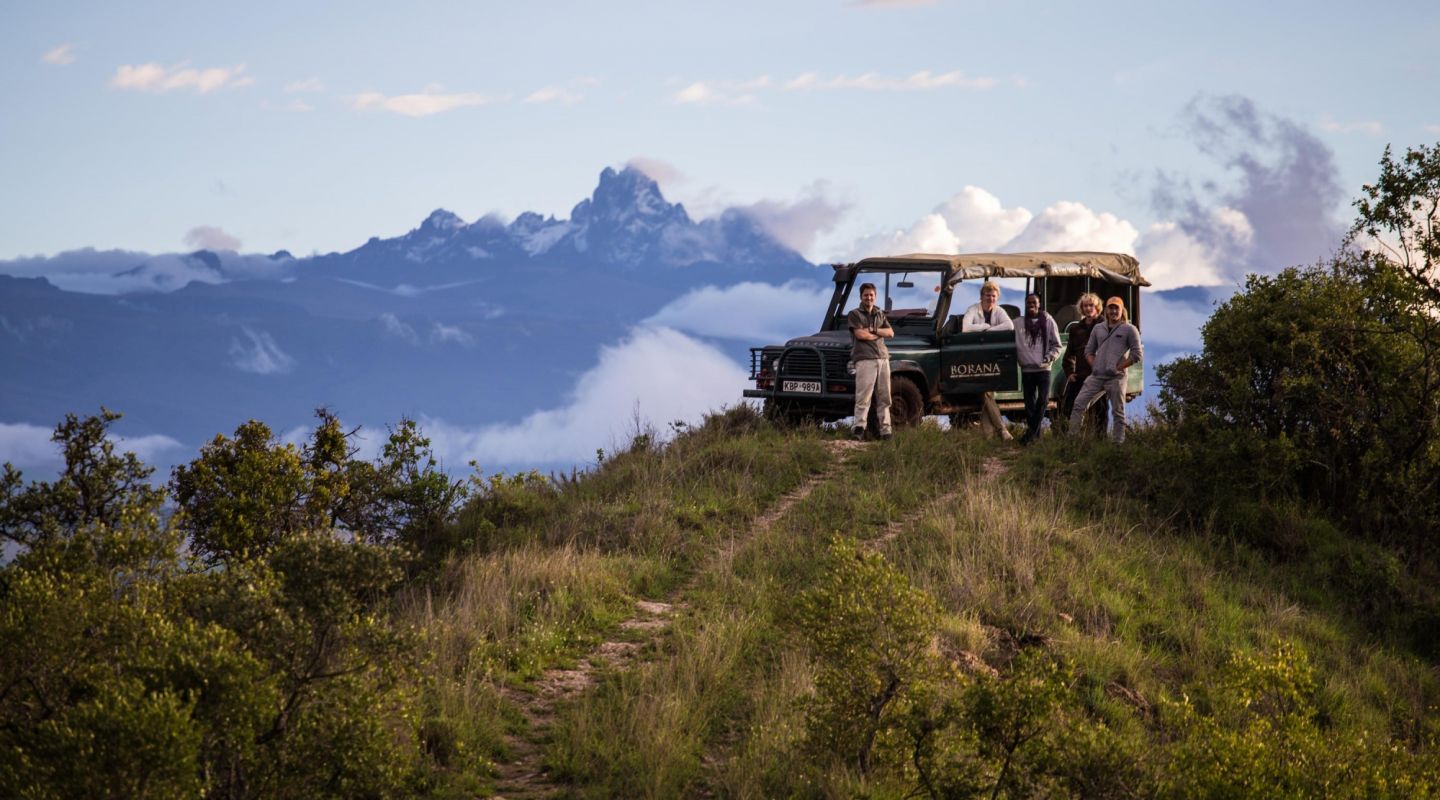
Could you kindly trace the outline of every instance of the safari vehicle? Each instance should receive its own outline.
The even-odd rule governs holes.
[[[1079,315],[1075,304],[1084,292],[1123,297],[1132,322],[1139,328],[1141,315],[1140,287],[1149,286],[1132,255],[1096,252],[937,255],[921,254],[868,258],[854,263],[833,265],[834,290],[819,331],[781,344],[751,348],[751,378],[756,385],[743,396],[763,399],[766,413],[795,423],[803,420],[832,421],[852,416],[854,405],[854,368],[850,358],[852,343],[846,320],[847,311],[858,304],[858,286],[872,282],[896,336],[887,342],[891,362],[892,422],[897,427],[917,424],[925,415],[949,415],[956,424],[979,412],[983,392],[993,392],[1001,412],[1015,420],[1024,416],[1014,332],[963,331],[962,312],[978,300],[979,286],[986,279],[1025,279],[1025,293],[1036,291],[1061,330],[1062,347]],[[1139,364],[1130,366],[1126,378],[1127,401],[1143,392],[1143,369]],[[1058,358],[1052,370],[1051,408],[1064,389],[1063,361]],[[1023,292],[1002,288],[1002,300],[1023,301]],[[1020,313],[1017,306],[1007,301],[1001,305],[1014,318]]]

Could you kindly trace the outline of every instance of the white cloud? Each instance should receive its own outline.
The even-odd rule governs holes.
[[[1425,130],[1430,133],[1440,134],[1440,124],[1428,124],[1424,126]]]
[[[184,63],[167,67],[154,62],[138,65],[121,65],[110,80],[110,85],[116,88],[152,92],[165,92],[190,88],[200,95],[224,88],[234,88],[254,85],[254,79],[244,74],[246,67],[243,63],[232,67],[218,67],[203,69],[190,68]]]
[[[1015,251],[1045,251],[1090,250],[1133,254],[1138,232],[1132,224],[1107,212],[1096,213],[1080,203],[1072,201],[1060,201],[1047,208],[1034,218],[1018,236],[1005,245],[1005,249]]]
[[[933,210],[942,217],[957,242],[957,249],[949,252],[982,252],[995,250],[1021,233],[1033,218],[1031,212],[1022,207],[1006,210],[997,197],[978,187],[967,185],[960,192]]]
[[[982,90],[991,89],[1000,82],[993,77],[971,77],[958,70],[935,75],[926,69],[901,78],[888,77],[872,72],[849,78],[843,74],[828,78],[822,78],[815,72],[804,73],[785,83],[784,88],[791,91],[837,90],[892,91],[910,91],[955,88]]]
[[[93,294],[120,294],[130,292],[174,291],[194,281],[214,284],[237,278],[282,279],[289,275],[296,263],[293,259],[279,258],[256,254],[241,254],[223,250],[215,253],[219,269],[205,259],[185,254],[151,255],[139,252],[118,250],[98,251],[91,247],[59,253],[52,257],[32,257],[0,262],[0,273],[21,277],[43,277],[53,285],[65,290]]]
[[[245,342],[233,338],[229,352],[234,366],[243,371],[262,375],[287,373],[294,367],[295,361],[292,357],[282,351],[271,335],[265,331],[256,332],[247,327],[242,327],[242,332],[249,341]]]
[[[159,433],[136,437],[114,436],[110,437],[115,444],[117,450],[124,452],[132,452],[143,461],[150,463],[159,460],[160,455],[183,447],[182,443],[171,437]]]
[[[1142,271],[1156,289],[1167,289],[1190,285],[1218,285],[1225,282],[1214,262],[1214,253],[1210,248],[1189,235],[1175,221],[1151,224],[1137,246],[1137,256],[1141,259]]]
[[[660,159],[641,156],[637,156],[627,161],[627,166],[636,169],[658,183],[668,196],[670,187],[674,184],[682,182],[686,179],[684,174],[672,164]]]
[[[41,256],[25,257],[0,262],[0,273],[20,277],[47,277],[53,274],[110,273],[135,267],[151,256],[147,253],[115,249],[103,251],[88,247],[74,250],[63,251],[51,257]]]
[[[282,90],[287,93],[309,93],[320,92],[324,90],[324,85],[320,79],[316,77],[309,77],[309,78],[287,84]]]
[[[379,320],[384,328],[387,335],[404,340],[412,344],[418,344],[418,336],[413,327],[403,322],[394,313],[386,312],[380,315]]]
[[[438,344],[453,343],[465,346],[472,346],[475,342],[475,337],[459,327],[447,325],[438,322],[433,325],[430,336],[431,342]]]
[[[59,470],[63,465],[63,455],[57,443],[52,440],[54,428],[23,423],[0,423],[0,463],[11,463],[23,472],[31,473],[39,471],[48,472]],[[182,447],[181,443],[171,437],[159,434],[129,437],[112,435],[108,437],[118,452],[134,452],[143,462],[154,462],[159,455]],[[43,480],[49,476],[37,476]]]
[[[700,336],[748,341],[784,341],[795,336],[813,332],[831,294],[830,289],[793,281],[780,286],[755,282],[746,282],[723,288],[711,286],[693,290],[666,305],[641,324],[665,327]]]
[[[58,46],[42,55],[41,59],[44,63],[61,66],[72,64],[77,60],[74,54],[74,45],[71,43],[65,43]]]
[[[1340,122],[1327,118],[1320,123],[1320,128],[1328,132],[1345,134],[1352,133],[1360,133],[1371,136],[1378,137],[1384,134],[1384,125],[1377,121],[1368,121]]]
[[[762,200],[747,206],[737,206],[735,210],[753,219],[773,237],[790,248],[800,252],[808,251],[821,233],[831,231],[851,205],[847,202],[830,198],[831,188],[826,181],[816,181],[804,189],[794,201]]]
[[[982,252],[1000,250],[1024,231],[1033,218],[1032,212],[1020,207],[1008,209],[993,195],[981,188],[967,185],[959,192],[908,227],[875,234],[857,239],[837,260],[855,260],[866,257],[904,253],[939,253]]]
[[[881,92],[922,91],[955,88],[975,90],[988,90],[999,84],[999,80],[992,77],[972,77],[958,70],[938,74],[923,70],[901,77],[891,77],[872,72],[852,77],[842,74],[824,78],[818,72],[806,72],[782,83],[774,82],[767,74],[748,81],[695,81],[674,92],[670,98],[673,103],[683,105],[746,105],[755,102],[758,92],[778,90],[791,91],[822,91],[851,90]],[[1023,85],[1023,78],[1013,80],[1018,85]]]
[[[444,464],[453,468],[474,459],[481,465],[547,465],[590,462],[597,448],[611,449],[626,444],[634,430],[634,415],[662,430],[670,421],[698,422],[707,411],[738,402],[749,373],[714,348],[668,328],[640,328],[622,343],[602,349],[598,364],[579,378],[565,407],[535,412],[518,422],[475,429],[457,426],[432,418],[421,418],[420,426]]]
[[[56,444],[51,439],[53,428],[26,424],[0,423],[0,463],[10,463],[24,471],[43,468],[53,469],[59,467],[62,463],[61,455]]]
[[[670,96],[673,103],[681,105],[748,105],[755,101],[754,93],[734,90],[733,85],[722,82],[701,82],[692,83]]]
[[[530,104],[560,103],[566,105],[572,105],[579,102],[583,97],[579,94],[559,87],[547,86],[529,94],[522,102]]]
[[[202,225],[193,228],[185,234],[184,241],[187,246],[196,249],[231,251],[238,251],[241,246],[241,241],[218,226],[210,226]]]
[[[1036,215],[1023,208],[1006,208],[995,196],[978,187],[968,186],[908,227],[857,239],[836,261],[849,261],[872,256],[919,252],[933,253],[1089,250],[1138,254],[1144,273],[1158,289],[1226,284],[1228,280],[1224,265],[1236,254],[1250,247],[1256,234],[1244,212],[1224,206],[1207,211],[1203,221],[1204,236],[1196,236],[1185,224],[1169,221],[1152,224],[1141,237],[1133,224],[1110,213],[1095,212],[1079,202],[1059,201]]]
[[[443,93],[436,87],[427,87],[422,93],[393,96],[389,96],[376,92],[366,92],[351,98],[351,108],[360,111],[385,111],[411,117],[423,117],[446,112],[461,108],[488,105],[505,99],[478,93]]]
[[[950,229],[945,220],[939,213],[931,213],[922,217],[908,228],[873,234],[856,240],[844,254],[829,260],[836,261],[852,261],[873,256],[919,253],[959,253],[959,240]]]
[[[1145,274],[1157,290],[1185,286],[1213,286],[1227,283],[1225,264],[1252,246],[1255,233],[1244,213],[1236,209],[1222,207],[1210,211],[1204,229],[1204,239],[1191,233],[1184,224],[1169,221],[1152,224],[1137,243],[1136,250]]]

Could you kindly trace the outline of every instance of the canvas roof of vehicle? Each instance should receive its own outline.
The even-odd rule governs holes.
[[[913,254],[867,258],[850,265],[855,269],[875,268],[884,269],[948,269],[951,275],[949,282],[951,287],[964,280],[995,277],[1003,278],[1052,277],[1092,277],[1115,283],[1149,286],[1150,282],[1141,275],[1137,259],[1127,254],[1098,252],[1076,251],[1062,252],[955,254]]]

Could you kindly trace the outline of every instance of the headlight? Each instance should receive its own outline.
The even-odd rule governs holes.
[[[847,374],[854,376],[856,372],[855,362],[852,360],[847,362]]]

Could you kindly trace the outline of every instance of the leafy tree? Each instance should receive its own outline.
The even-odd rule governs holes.
[[[278,443],[263,423],[249,422],[231,438],[218,437],[173,478],[179,507],[168,520],[160,514],[166,492],[147,482],[152,472],[132,454],[116,455],[106,430],[119,416],[107,411],[93,418],[68,417],[55,431],[67,461],[58,481],[24,484],[20,473],[7,464],[0,488],[0,535],[23,546],[15,560],[0,567],[0,797],[381,797],[414,795],[428,780],[419,738],[416,636],[392,622],[387,605],[408,557],[399,544],[416,526],[447,524],[455,498],[449,479],[437,480],[426,442],[404,423],[377,464],[355,460],[338,421],[326,413],[304,448]],[[195,559],[180,547],[187,533]]]
[[[176,522],[196,553],[211,564],[223,564],[263,555],[286,536],[307,528],[307,496],[314,476],[307,472],[304,455],[293,445],[280,445],[266,425],[253,419],[237,428],[233,439],[218,435],[201,449],[200,458],[176,468],[171,483],[180,511]]]
[[[431,561],[449,551],[454,543],[449,535],[458,506],[467,496],[465,484],[451,479],[440,469],[430,449],[430,441],[421,435],[414,421],[405,419],[391,432],[376,463],[352,460],[347,464],[348,497],[337,515],[341,524],[366,541],[400,543]]]
[[[153,471],[132,453],[117,454],[107,430],[122,415],[102,408],[100,415],[82,419],[69,413],[51,437],[62,448],[65,465],[57,480],[24,487],[22,474],[7,462],[0,477],[0,537],[23,547],[22,559],[70,559],[104,568],[141,568],[172,560],[177,540],[162,529],[157,516],[164,501],[164,492],[148,483]]]
[[[430,553],[446,544],[442,535],[464,495],[463,485],[440,472],[426,440],[411,420],[405,420],[391,433],[376,463],[354,458],[355,451],[338,419],[323,409],[317,411],[318,425],[304,448],[278,442],[268,427],[253,419],[236,429],[234,439],[219,435],[202,449],[199,459],[176,469],[171,483],[181,511],[178,522],[198,553],[210,563],[226,563],[266,553],[283,540],[303,531],[341,531],[363,542],[405,545],[415,552]]]
[[[1363,196],[1354,203],[1359,215],[1349,232],[1349,242],[1366,244],[1366,258],[1395,265],[1422,291],[1425,299],[1432,306],[1440,306],[1440,220],[1440,143],[1433,147],[1421,146],[1410,149],[1398,160],[1392,157],[1391,149],[1387,145],[1380,163],[1381,173],[1376,183],[1363,186]]]
[[[1208,457],[1194,460],[1193,479],[1212,483],[1217,474],[1236,488],[1268,485],[1337,511],[1364,535],[1402,545],[1423,557],[1431,545],[1440,508],[1440,292],[1436,209],[1440,202],[1440,148],[1421,148],[1395,161],[1387,148],[1377,183],[1365,187],[1349,243],[1370,245],[1366,251],[1346,250],[1322,266],[1287,269],[1274,276],[1249,276],[1244,289],[1220,307],[1203,328],[1203,351],[1158,369],[1164,415],[1176,424],[1182,442]],[[1233,469],[1216,470],[1213,456],[1228,452]]]

